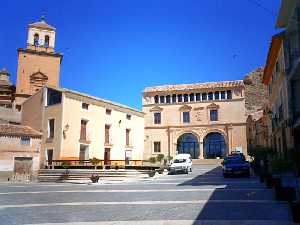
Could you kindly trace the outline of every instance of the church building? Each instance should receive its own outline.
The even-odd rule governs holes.
[[[21,48],[18,49],[18,65],[16,89],[16,105],[17,109],[21,110],[21,105],[25,99],[29,97],[41,89],[45,85],[49,85],[57,87],[59,86],[60,74],[60,67],[62,60],[62,54],[55,52],[55,39],[56,29],[45,22],[45,20],[42,16],[41,21],[29,24],[28,29],[27,45],[25,49]]]

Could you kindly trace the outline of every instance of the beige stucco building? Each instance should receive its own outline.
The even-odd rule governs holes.
[[[24,179],[31,178],[32,175],[36,175],[39,168],[39,158],[41,139],[41,133],[27,126],[7,124],[0,124],[0,180],[3,179],[7,180],[13,178],[18,179],[20,175]]]
[[[194,159],[211,158],[223,157],[233,150],[241,151],[247,155],[246,122],[245,102],[244,93],[245,88],[243,81],[238,80],[236,81],[215,82],[183,85],[170,85],[144,88],[143,97],[143,111],[145,114],[145,144],[144,159],[160,154],[173,156],[177,153],[190,153]]]
[[[134,164],[140,164],[143,156],[144,142],[144,113],[126,106],[77,92],[61,88],[49,87],[46,86],[39,91],[23,103],[22,108],[22,123],[39,130],[43,133],[41,148],[41,167],[45,165],[46,161],[61,160],[88,160],[94,157],[103,160],[105,165],[112,164],[117,164],[132,163],[127,160],[136,160]]]

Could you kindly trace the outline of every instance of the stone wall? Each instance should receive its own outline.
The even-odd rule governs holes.
[[[244,79],[245,89],[245,94],[246,114],[247,116],[263,108],[264,104],[267,103],[268,99],[268,88],[262,82],[262,80],[264,69],[262,66],[246,75]]]

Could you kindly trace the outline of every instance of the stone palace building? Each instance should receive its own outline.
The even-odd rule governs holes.
[[[145,140],[144,159],[160,154],[173,156],[178,153],[190,153],[193,159],[221,158],[233,151],[240,151],[247,155],[246,120],[245,97],[245,86],[242,80],[235,81],[215,82],[181,85],[171,85],[151,87],[144,88],[143,97],[143,111],[145,114]]]

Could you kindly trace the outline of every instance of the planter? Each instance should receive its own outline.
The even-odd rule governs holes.
[[[98,183],[100,176],[98,175],[92,175],[92,177],[90,177],[90,178],[93,184],[94,183]]]
[[[287,187],[275,186],[275,192],[276,200],[282,201],[286,201],[290,202],[295,201],[296,197],[296,192],[294,187]]]
[[[148,172],[149,177],[154,177],[154,176],[156,172],[153,170],[152,170]]]
[[[292,215],[293,222],[296,223],[300,223],[300,202],[298,201],[296,202],[290,202],[290,206]]]

